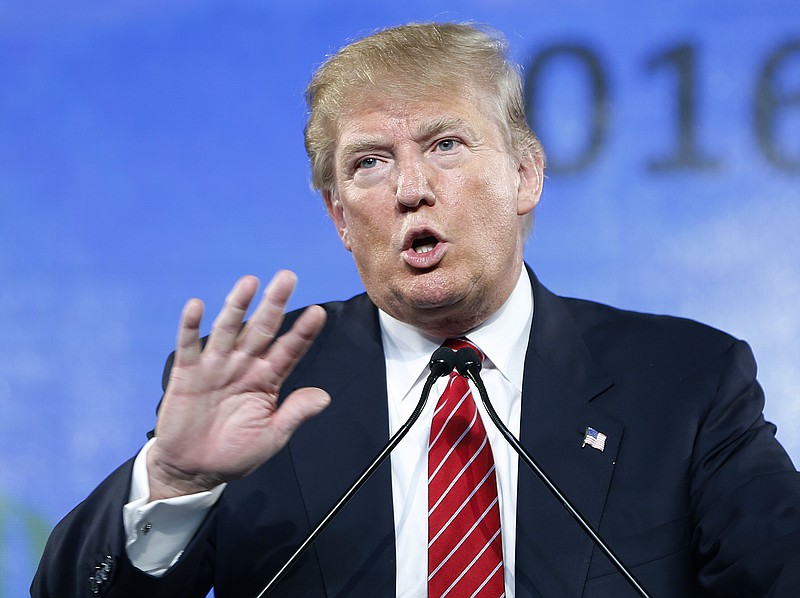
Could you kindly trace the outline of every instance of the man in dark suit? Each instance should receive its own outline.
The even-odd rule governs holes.
[[[256,292],[257,281],[246,276],[232,290],[202,351],[198,333],[203,305],[192,299],[184,309],[154,436],[139,456],[116,471],[54,530],[32,588],[33,596],[203,596],[213,585],[217,596],[255,596],[406,418],[424,381],[427,358],[445,339],[465,336],[483,352],[486,384],[501,416],[653,596],[795,596],[800,583],[800,477],[762,416],[763,400],[748,347],[727,335],[690,321],[625,312],[594,303],[557,297],[544,288],[522,261],[523,247],[543,182],[543,153],[525,122],[518,76],[499,37],[465,25],[413,25],[383,31],[344,48],[317,71],[307,92],[311,111],[305,137],[314,178],[345,246],[353,255],[367,294],[282,317],[295,277],[278,272],[247,325],[241,321]],[[448,526],[429,536],[436,507],[429,494],[444,460],[432,466],[435,421],[458,375],[440,382],[432,402],[404,441],[276,589],[274,596],[624,596],[633,590],[498,436],[481,406],[473,407],[470,426],[447,450],[456,452],[461,438],[484,438],[480,448],[460,465],[469,474],[475,456],[489,454],[487,473],[451,516],[454,521],[488,488],[494,498],[470,528],[491,538],[463,534],[443,561],[433,556],[436,543],[452,534]],[[443,592],[431,580],[475,545],[480,549],[460,563],[460,572]],[[467,391],[451,419],[460,419],[460,405],[475,405]],[[496,513],[499,528],[492,533],[488,513]],[[483,567],[486,554],[498,564]]]

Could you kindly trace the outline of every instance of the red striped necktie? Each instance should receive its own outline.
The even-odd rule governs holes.
[[[498,495],[494,459],[485,429],[466,378],[453,371],[444,392],[438,401],[432,422],[429,444],[428,465],[428,492],[429,510],[428,533],[428,598],[441,598],[447,596],[454,598],[476,597],[497,598],[504,596],[504,576]],[[475,349],[483,361],[483,356],[475,346],[465,339],[450,339],[444,345],[456,350],[466,346]]]

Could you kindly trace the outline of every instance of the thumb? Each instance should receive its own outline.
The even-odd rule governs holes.
[[[307,387],[295,390],[287,396],[273,416],[273,430],[278,436],[281,444],[285,444],[300,425],[310,418],[319,414],[331,403],[330,395],[322,389],[314,387]]]

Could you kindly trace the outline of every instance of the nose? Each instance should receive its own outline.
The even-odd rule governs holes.
[[[433,190],[432,172],[421,157],[414,156],[398,160],[396,164],[397,171],[396,178],[396,198],[398,203],[408,208],[415,208],[422,204],[433,205],[435,198]]]

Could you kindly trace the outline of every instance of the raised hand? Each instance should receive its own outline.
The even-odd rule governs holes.
[[[312,343],[325,321],[325,311],[319,306],[308,307],[286,333],[276,339],[287,302],[295,286],[296,276],[290,271],[280,271],[273,277],[250,320],[242,327],[242,321],[257,291],[259,281],[250,275],[240,279],[229,294],[216,320],[205,348],[201,351],[199,333],[204,304],[195,298],[184,307],[179,327],[175,357],[168,385],[159,410],[155,443],[147,456],[151,501],[210,489],[219,484],[244,477],[280,450],[301,423],[322,411],[330,402],[329,394],[318,388],[303,388],[292,392],[278,408],[277,399],[283,381]]]

